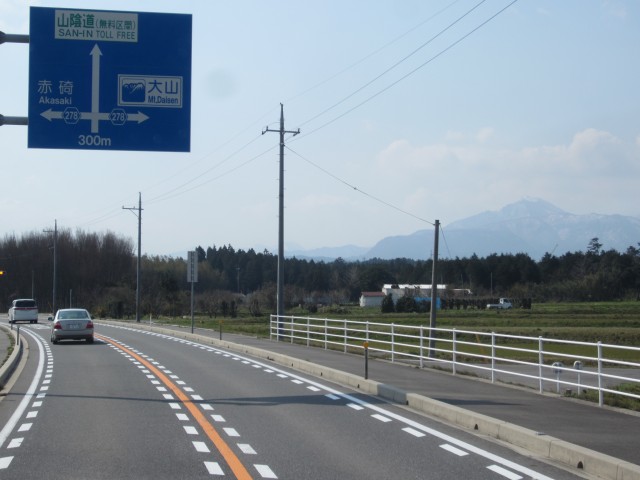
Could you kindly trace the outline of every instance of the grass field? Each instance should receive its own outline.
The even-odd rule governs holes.
[[[436,320],[438,328],[450,328],[536,337],[555,338],[574,341],[597,342],[619,345],[640,346],[640,302],[603,302],[601,303],[551,303],[534,304],[531,310],[516,309],[508,311],[482,310],[442,310],[437,312]],[[340,319],[409,325],[429,325],[429,314],[382,314],[377,308],[361,308],[357,306],[325,308],[312,315],[301,309],[290,309],[285,314],[306,317]],[[200,327],[218,329],[221,321],[223,330],[228,332],[249,334],[261,337],[269,336],[269,316],[254,317],[240,307],[237,318],[211,318],[199,315],[195,316],[195,323]],[[190,325],[190,317],[156,319],[156,321],[175,324]]]

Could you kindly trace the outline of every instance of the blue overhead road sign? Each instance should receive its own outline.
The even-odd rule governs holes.
[[[28,147],[36,148],[86,149],[188,152],[190,146],[192,15],[177,14],[66,9],[31,7],[30,14]]]

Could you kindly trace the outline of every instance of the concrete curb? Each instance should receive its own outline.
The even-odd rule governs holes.
[[[100,321],[104,323],[120,326],[124,324],[135,329],[145,330],[212,345],[259,358],[368,393],[409,407],[417,411],[466,429],[488,436],[524,449],[540,457],[548,459],[574,469],[609,480],[640,480],[640,466],[528,429],[417,394],[405,392],[395,387],[370,380],[366,380],[362,377],[267,350],[248,346],[188,332],[184,332],[153,326],[120,322]]]
[[[6,361],[0,368],[0,390],[3,390],[9,381],[9,380],[15,371],[22,357],[23,349],[23,342],[17,343],[18,336],[16,330],[10,328],[4,325],[0,325],[3,329],[9,330],[14,339],[14,348],[12,353]]]

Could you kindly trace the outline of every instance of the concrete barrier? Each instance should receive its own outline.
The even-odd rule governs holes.
[[[12,352],[8,359],[4,362],[0,368],[0,390],[3,390],[19,364],[22,357],[23,349],[23,342],[18,342],[18,338],[17,331],[4,325],[0,325],[4,329],[14,338],[14,347]]]

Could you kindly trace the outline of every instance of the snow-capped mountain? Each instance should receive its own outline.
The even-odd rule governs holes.
[[[475,254],[482,258],[491,254],[512,253],[525,253],[537,261],[546,253],[559,256],[567,252],[586,251],[591,239],[597,237],[605,250],[626,251],[629,246],[638,247],[640,240],[640,219],[628,216],[591,214],[579,215],[569,213],[541,199],[527,198],[508,205],[497,211],[487,211],[443,226],[439,244],[439,258],[469,257]],[[431,258],[435,233],[432,229],[418,231],[409,235],[385,237],[368,250],[357,254],[358,259],[380,258],[384,259],[399,258],[425,259]],[[353,255],[341,254],[339,247],[333,247],[331,256],[353,259]]]

